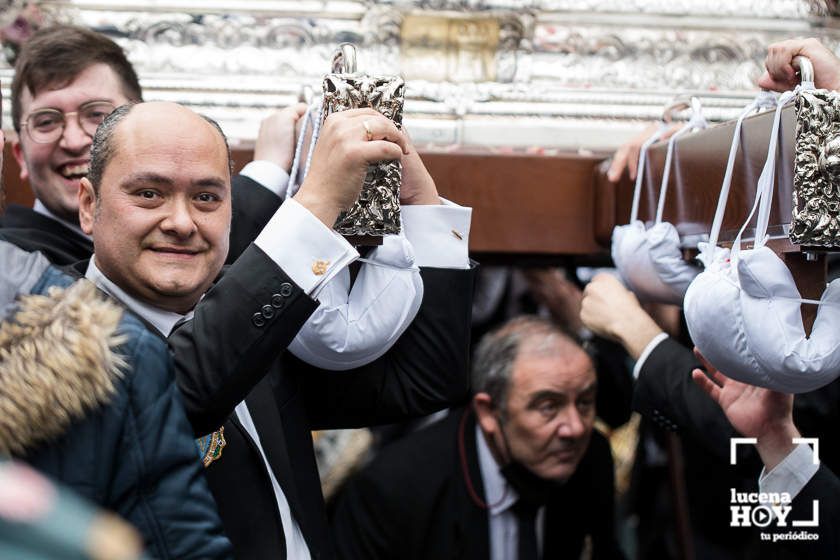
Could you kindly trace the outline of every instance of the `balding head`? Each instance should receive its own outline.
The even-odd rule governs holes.
[[[522,316],[511,320],[483,337],[475,352],[472,368],[472,388],[475,393],[483,392],[489,394],[497,405],[506,402],[515,361],[520,355],[533,357],[554,355],[566,360],[582,361],[590,360],[585,351],[556,325],[545,319],[534,316]]]
[[[115,132],[118,126],[136,107],[140,118],[150,127],[159,121],[169,119],[174,115],[188,121],[194,121],[196,116],[203,119],[205,123],[195,123],[200,126],[209,125],[217,132],[225,147],[227,154],[228,166],[232,173],[233,164],[228,141],[219,124],[214,120],[204,115],[198,114],[179,104],[166,102],[148,102],[127,104],[119,107],[107,117],[97,129],[91,149],[91,160],[89,172],[87,176],[97,193],[104,170],[108,163],[114,155],[116,149]],[[168,121],[166,125],[173,124]]]
[[[184,313],[194,306],[219,273],[227,254],[231,214],[230,155],[226,140],[215,123],[185,107],[173,103],[151,102],[117,108],[100,126],[94,138],[90,176],[82,181],[79,203],[81,228],[93,236],[96,264],[107,277],[132,296],[158,308]]]

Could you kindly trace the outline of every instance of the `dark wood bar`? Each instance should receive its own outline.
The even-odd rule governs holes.
[[[545,256],[576,256],[606,253],[606,247],[599,245],[595,238],[593,222],[596,204],[592,182],[593,172],[604,156],[506,154],[502,155],[476,152],[425,152],[423,158],[442,195],[455,202],[474,208],[470,240],[472,252],[512,256],[532,255]],[[19,169],[7,142],[5,151],[4,180],[6,188],[6,202],[31,205],[33,201],[31,191],[19,178]],[[249,149],[234,149],[233,154],[236,171],[251,159],[252,153]]]

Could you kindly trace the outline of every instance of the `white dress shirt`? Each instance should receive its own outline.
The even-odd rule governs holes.
[[[518,494],[509,484],[501,473],[500,468],[488,446],[480,428],[476,426],[476,442],[479,466],[483,482],[485,502],[489,507],[488,511],[490,546],[490,560],[509,560],[518,557],[518,520],[512,508],[518,499]],[[535,522],[537,537],[538,549],[541,555],[543,544],[543,523],[545,512],[545,507],[539,507]]]
[[[816,473],[819,468],[819,464],[814,462],[814,455],[811,447],[805,443],[799,443],[791,453],[787,456],[769,472],[762,469],[759,479],[759,493],[788,493],[792,499],[798,494]]]
[[[666,333],[662,332],[656,336],[646,345],[635,364],[633,370],[633,378],[637,379],[645,362],[654,349],[663,341],[670,336]]]
[[[319,285],[310,295],[318,298],[319,306],[308,319],[289,346],[289,350],[300,359],[314,366],[332,370],[345,370],[368,364],[388,351],[414,319],[422,301],[423,287],[418,266],[430,267],[467,268],[469,264],[464,236],[468,237],[470,210],[444,201],[444,207],[402,206],[402,232],[398,235],[385,236],[383,244],[373,250],[364,261],[356,282],[351,286],[349,269],[345,267]],[[288,176],[282,168],[268,161],[253,161],[246,166],[241,173],[282,198],[285,192]],[[288,216],[281,214],[277,217],[278,222],[289,220]]]

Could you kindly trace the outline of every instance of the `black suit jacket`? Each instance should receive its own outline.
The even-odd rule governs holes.
[[[232,224],[230,236],[230,244],[227,264],[231,264],[245,251],[256,236],[268,222],[281,203],[280,198],[268,189],[246,176],[238,175],[232,178]]]
[[[54,264],[61,266],[71,265],[81,260],[88,259],[93,252],[93,246],[92,241],[57,221],[20,205],[13,204],[8,207],[0,218],[0,236],[23,249],[31,252],[40,251]]]
[[[175,355],[176,373],[188,414],[198,434],[224,427],[227,444],[220,459],[212,463],[206,472],[228,534],[239,557],[256,560],[281,557],[282,527],[267,471],[254,443],[232,411],[242,399],[246,401],[274,476],[280,484],[314,558],[333,557],[310,431],[329,428],[350,428],[398,421],[407,417],[427,414],[466,399],[469,390],[468,365],[470,316],[474,270],[421,269],[425,293],[417,317],[388,353],[370,364],[347,372],[325,371],[303,363],[284,350],[317,305],[259,248],[250,244],[197,306],[194,319],[179,327],[169,338]],[[234,183],[234,227],[231,237],[232,257],[247,238],[252,240],[281,203],[278,197],[244,177]]]
[[[487,560],[490,554],[488,514],[470,496],[462,466],[465,460],[473,490],[481,500],[485,499],[475,443],[475,420],[470,408],[451,412],[448,417],[385,448],[370,465],[349,481],[336,506],[333,527],[340,558],[365,560],[388,559],[411,560]],[[574,475],[548,499],[544,524],[544,559],[579,558],[586,539],[591,542],[593,558],[622,558],[614,537],[614,488],[612,459],[607,441],[599,432],[593,432],[589,448]],[[463,441],[464,455],[458,450]]]
[[[840,523],[840,480],[823,464],[802,490],[793,500],[793,508],[788,518],[792,520],[808,520],[813,518],[814,501],[818,502],[820,536],[819,540],[779,541],[772,546],[768,544],[766,548],[770,551],[770,556],[778,558],[840,558],[840,533],[836,530]],[[815,532],[814,528],[805,528],[809,532]],[[797,528],[789,528],[795,532]]]

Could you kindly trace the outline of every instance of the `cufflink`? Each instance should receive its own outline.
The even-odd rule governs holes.
[[[320,276],[326,273],[328,267],[331,261],[325,260],[316,260],[312,265],[312,271],[316,276]]]
[[[454,229],[452,229],[451,232],[458,240],[463,240],[463,237],[461,233]]]

